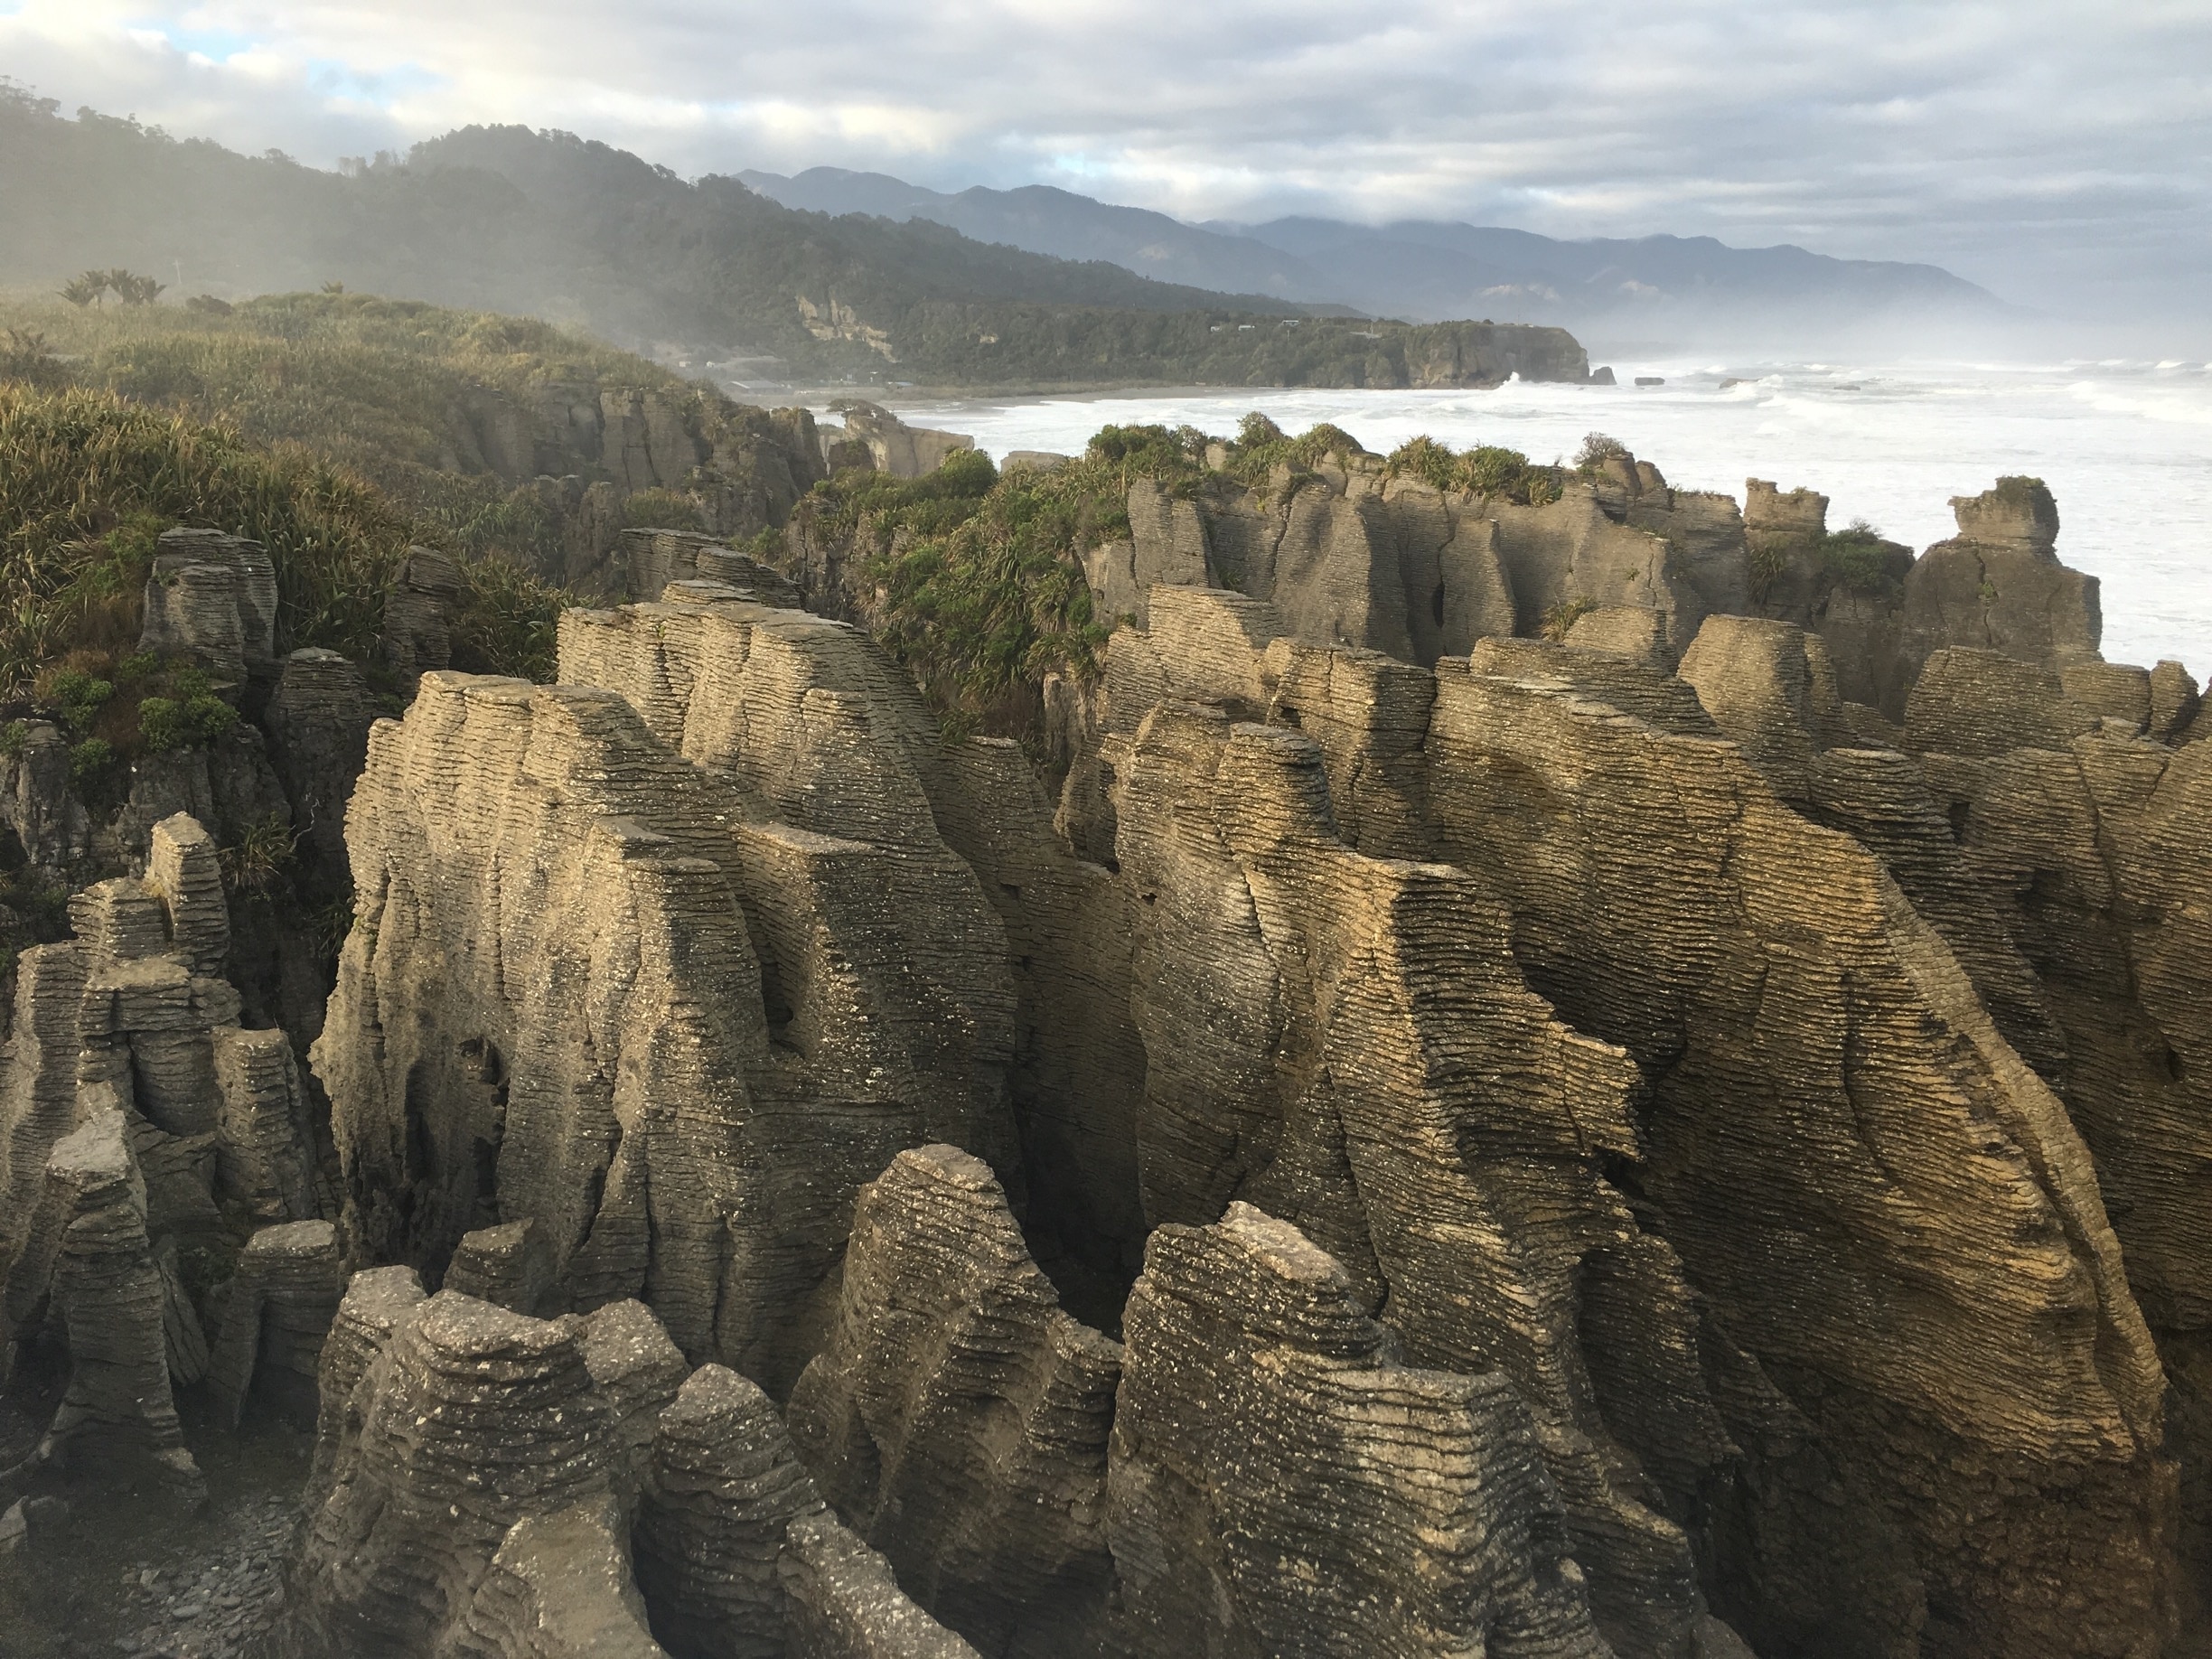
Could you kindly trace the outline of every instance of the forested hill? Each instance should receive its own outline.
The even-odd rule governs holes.
[[[1446,351],[1392,327],[1308,314],[1314,307],[1158,283],[1103,261],[1074,262],[976,241],[931,221],[830,216],[786,209],[730,177],[688,182],[636,156],[571,135],[472,127],[344,173],[320,172],[275,154],[256,158],[86,110],[65,119],[51,102],[0,86],[0,284],[56,286],[80,269],[127,268],[155,276],[177,293],[229,297],[326,286],[546,317],[641,350],[732,362],[739,379],[897,379],[931,385],[1092,384],[1146,380],[1324,384],[1403,383],[1439,361],[1459,380],[1493,377],[1508,360],[1530,379],[1579,376],[1580,351],[1559,331],[1532,331],[1528,340],[1456,335]],[[1298,330],[1239,326],[1261,317],[1304,321]]]

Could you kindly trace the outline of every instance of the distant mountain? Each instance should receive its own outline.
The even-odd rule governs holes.
[[[1133,271],[1202,286],[1230,287],[1306,303],[1336,302],[1369,314],[1418,320],[1484,317],[1584,327],[1598,322],[1694,336],[1742,331],[1750,326],[1822,329],[1888,317],[1993,316],[2004,309],[1988,292],[1933,265],[1832,258],[1792,245],[1739,249],[1707,237],[1562,240],[1519,230],[1443,221],[1405,220],[1373,227],[1320,218],[1286,218],[1255,225],[1220,221],[1198,225],[1048,187],[939,192],[879,174],[817,167],[792,177],[752,171],[738,175],[753,188],[789,206],[836,214],[866,213],[896,220],[933,220],[975,239],[1067,258],[1107,260]]]
[[[1103,260],[1163,281],[1211,289],[1310,301],[1328,299],[1329,279],[1293,254],[1242,233],[1195,227],[1157,211],[1109,204],[1052,186],[1030,186],[1005,191],[977,187],[953,194],[932,191],[885,174],[818,166],[793,176],[745,170],[735,176],[785,207],[835,215],[867,214],[901,221],[921,219],[949,226],[975,239],[1073,260]]]
[[[718,362],[726,379],[1007,387],[1179,383],[1349,386],[1480,383],[1505,377],[1581,379],[1587,359],[1563,331],[1478,327],[1407,328],[1322,315],[1298,301],[1162,282],[1108,260],[1073,260],[972,239],[929,220],[796,211],[727,176],[687,181],[635,155],[570,135],[509,127],[464,128],[343,173],[309,169],[277,155],[254,158],[89,112],[74,120],[0,82],[0,282],[56,286],[81,268],[128,267],[186,293],[226,297],[323,286],[549,318],[693,370]],[[1189,237],[1230,244],[1251,269],[1284,262],[1261,244],[1189,230]]]
[[[1420,317],[1445,314],[1581,323],[1599,318],[1744,322],[1747,312],[1769,317],[1795,314],[1829,321],[1884,314],[1995,313],[2001,304],[1985,290],[1933,265],[1834,258],[1786,244],[1757,248],[1735,248],[1707,236],[1561,240],[1519,230],[1442,221],[1402,220],[1373,228],[1316,218],[1287,218],[1252,226],[1216,223],[1209,227],[1296,256],[1319,275],[1324,289],[1380,314]]]

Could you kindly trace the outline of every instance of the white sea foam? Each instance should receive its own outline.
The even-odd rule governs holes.
[[[2203,363],[2057,362],[2043,364],[1753,365],[1724,370],[1707,361],[1615,363],[1619,388],[1516,384],[1487,391],[1168,390],[1106,397],[893,403],[909,421],[968,432],[997,457],[1017,448],[1073,452],[1102,424],[1158,422],[1230,433],[1244,411],[1261,408],[1290,432],[1333,421],[1380,452],[1423,432],[1457,446],[1504,444],[1542,462],[1570,456],[1589,430],[1616,436],[1680,486],[1741,493],[1747,476],[1828,493],[1832,528],[1861,517],[1919,549],[1954,532],[1947,499],[1984,490],[2002,473],[2042,476],[2059,501],[2062,558],[2101,577],[2107,659],[2144,663],[2178,656],[2201,676],[2212,668],[2212,372]],[[1634,388],[1635,374],[1665,376],[1662,387]]]

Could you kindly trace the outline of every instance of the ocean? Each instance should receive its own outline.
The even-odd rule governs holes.
[[[2061,519],[2059,557],[2101,578],[2106,660],[2145,664],[2177,657],[2202,679],[2212,671],[2212,366],[2195,362],[2132,362],[1719,365],[1710,361],[1614,361],[1615,388],[1513,383],[1487,391],[1392,391],[1214,389],[1019,399],[886,400],[908,422],[969,433],[996,458],[1018,448],[1074,453],[1105,423],[1188,424],[1224,435],[1255,408],[1293,434],[1331,421],[1380,453],[1423,432],[1460,449],[1480,443],[1514,447],[1538,461],[1571,458],[1587,432],[1606,432],[1658,467],[1673,486],[1742,494],[1747,476],[1828,494],[1832,530],[1862,517],[1891,539],[1921,549],[1954,533],[1948,498],[1984,491],[2001,474],[2039,475],[2056,494]],[[1658,377],[1664,385],[1636,387],[1635,376]]]

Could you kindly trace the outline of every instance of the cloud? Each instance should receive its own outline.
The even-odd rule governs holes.
[[[623,8],[560,0],[383,0],[383,4],[28,0],[0,18],[0,68],[45,93],[256,150],[275,145],[318,164],[479,120],[567,127],[690,173],[830,164],[884,170],[939,188],[1046,182],[1195,219],[1294,211],[1472,218],[1564,235],[1711,234],[1739,244],[1791,240],[1839,255],[1942,262],[2014,299],[2058,308],[2184,304],[2212,255],[2212,13],[2193,0],[2110,5],[2086,23],[2077,4],[1910,0],[1811,5],[1785,0],[1587,0],[1541,7],[1496,0],[1403,0],[1391,7],[1148,0],[831,0],[811,6],[639,0]]]

